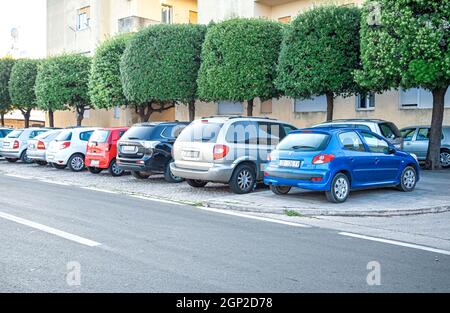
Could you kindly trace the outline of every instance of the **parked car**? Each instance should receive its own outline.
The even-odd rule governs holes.
[[[412,126],[401,129],[400,131],[404,140],[404,151],[410,152],[416,155],[419,161],[425,161],[427,156],[429,141],[429,136],[430,126]],[[450,126],[443,126],[442,131],[441,148],[440,159],[442,167],[446,168],[450,168]]]
[[[323,123],[313,126],[314,127],[331,127],[350,128],[354,128],[372,131],[388,140],[396,148],[402,150],[403,148],[403,139],[399,130],[395,124],[391,122],[377,119],[341,119]]]
[[[98,174],[107,169],[112,176],[121,176],[124,174],[124,170],[118,166],[116,162],[117,152],[117,142],[128,129],[128,127],[120,127],[118,128],[104,128],[95,130],[89,140],[85,160],[86,166],[91,173]]]
[[[238,194],[249,193],[254,189],[258,180],[263,181],[263,168],[267,160],[267,156],[286,135],[296,128],[283,122],[267,118],[249,117],[213,117],[196,120],[184,129],[176,141],[174,147],[174,161],[171,165],[172,174],[186,179],[187,183],[193,187],[203,187],[209,182],[215,182],[229,184],[232,191]]]
[[[13,130],[9,128],[0,128],[0,151],[3,145],[3,141],[6,136]],[[1,153],[0,156],[1,158]]]
[[[62,131],[61,129],[55,129],[41,134],[32,139],[28,140],[28,145],[26,154],[27,158],[42,166],[47,165],[46,158],[46,151],[49,146],[50,142],[54,140]]]
[[[177,136],[189,123],[181,122],[162,122],[160,123],[146,123],[136,124],[127,131],[118,142],[118,150],[117,163],[122,170],[131,172],[134,177],[138,179],[146,179],[155,173],[163,173],[166,181],[173,183],[181,182],[183,179],[172,174],[169,165],[172,161],[172,148]]]
[[[393,145],[381,136],[371,131],[352,128],[309,128],[293,132],[284,139],[270,155],[270,162],[265,170],[264,182],[268,185],[274,193],[279,195],[288,193],[292,187],[297,187],[310,190],[325,191],[327,199],[331,202],[338,203],[345,202],[351,190],[372,187],[379,187],[394,186],[405,192],[412,191],[419,179],[419,165],[417,159],[410,154],[396,149]]]
[[[12,163],[16,162],[20,159],[23,163],[31,163],[34,161],[27,157],[28,140],[32,139],[41,134],[49,131],[51,129],[43,128],[28,128],[24,129],[19,129],[11,131],[4,139],[0,154],[5,157],[7,161]]]
[[[77,128],[65,129],[50,143],[46,153],[46,161],[54,167],[58,169],[63,169],[68,166],[70,170],[77,172],[82,171],[85,167],[85,158],[88,142],[92,134],[98,128],[83,127]]]

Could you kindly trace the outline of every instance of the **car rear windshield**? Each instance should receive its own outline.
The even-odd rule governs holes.
[[[319,151],[323,150],[327,147],[329,140],[329,135],[321,133],[293,133],[295,134],[290,134],[284,139],[280,142],[277,148],[278,150],[299,151]]]
[[[7,138],[19,138],[20,136],[23,132],[23,130],[15,130],[11,132],[7,135]]]
[[[100,143],[105,143],[108,139],[110,132],[111,131],[105,130],[96,130],[94,132],[90,138],[90,141]]]
[[[201,122],[197,122],[191,124],[183,130],[177,139],[177,141],[182,142],[209,142],[214,143],[217,141],[217,137],[223,125],[222,123]]]
[[[382,134],[385,138],[393,139],[395,138],[402,137],[400,132],[398,128],[393,123],[389,122],[384,122],[386,123],[381,123],[379,124],[380,130]]]
[[[56,137],[55,141],[71,141],[72,137],[72,132],[70,131],[63,131]]]
[[[156,127],[154,126],[133,126],[123,135],[121,139],[126,140],[150,140],[155,137],[155,131]]]

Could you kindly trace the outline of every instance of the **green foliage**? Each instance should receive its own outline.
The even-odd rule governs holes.
[[[5,57],[0,59],[0,113],[7,113],[11,108],[11,99],[9,93],[9,83],[11,71],[14,65],[15,60],[9,57]]]
[[[367,2],[363,9],[361,25],[361,54],[363,69],[356,72],[356,78],[359,83],[369,88],[380,91],[396,87],[410,88],[419,86],[430,90],[447,87],[450,82],[450,26],[449,22],[450,8],[450,1],[420,0],[380,0],[375,3]]]
[[[23,112],[28,111],[36,107],[35,84],[37,72],[39,61],[30,59],[18,59],[12,69],[9,84],[9,91],[11,99],[13,106]]]
[[[279,58],[278,73],[276,80],[276,86],[288,96],[295,98],[310,98],[316,95],[331,93],[335,96],[340,94],[347,95],[357,92],[358,88],[353,77],[353,71],[359,67],[359,48],[360,10],[355,7],[345,7],[332,5],[317,7],[299,15],[286,29]]]
[[[139,104],[145,104],[153,101],[158,102],[177,101],[186,103],[196,98],[196,80],[200,63],[200,53],[206,27],[201,25],[184,24],[172,25],[163,24],[149,26],[136,34],[130,41],[123,55],[120,65],[123,89],[127,99],[132,102]]]
[[[61,56],[51,57],[42,62],[39,67],[36,82],[36,94],[38,106],[44,110],[51,110],[76,109],[78,113],[90,105],[90,99],[88,93],[88,84],[90,68],[90,58],[82,55],[71,54]]]
[[[263,100],[278,96],[278,93],[273,83],[276,73],[276,66],[280,47],[282,40],[282,27],[280,23],[262,19],[231,19],[211,26],[208,29],[202,51],[202,62],[199,73],[198,81],[198,94],[201,99],[209,101],[229,100],[234,101],[247,101],[259,97]]]
[[[89,94],[93,106],[97,108],[104,108],[108,109],[118,106],[126,105],[127,101],[123,92],[120,74],[120,61],[128,42],[132,36],[132,34],[122,34],[105,41],[97,49],[92,61],[89,83]]]

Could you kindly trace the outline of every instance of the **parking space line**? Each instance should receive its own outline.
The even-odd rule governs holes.
[[[164,203],[176,205],[184,205],[186,204],[179,203],[174,201],[166,200],[155,198],[143,196],[137,195],[127,194],[130,196],[134,198],[150,201],[152,201]]]
[[[15,222],[29,227],[54,235],[86,246],[93,247],[100,246],[101,244],[95,241],[90,240],[76,235],[65,232],[51,227],[31,221],[9,214],[0,211],[0,218]]]
[[[92,191],[102,192],[112,194],[119,194],[119,192],[117,192],[109,190],[102,189],[94,187],[82,187],[80,188]]]
[[[408,243],[392,240],[374,237],[344,232],[339,232],[339,235],[368,240],[385,243],[400,246],[416,249],[432,252],[440,254],[449,255],[450,255],[450,251],[439,249],[429,247],[425,246]]]
[[[34,177],[25,176],[14,174],[5,174],[5,176],[16,178],[24,179],[28,180],[32,180],[33,178]]]

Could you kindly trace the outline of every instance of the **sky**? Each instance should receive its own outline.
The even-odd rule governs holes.
[[[13,41],[11,35],[12,28],[18,28],[17,48],[15,57],[42,58],[46,56],[46,0],[0,0],[0,57],[4,56],[10,52]]]

